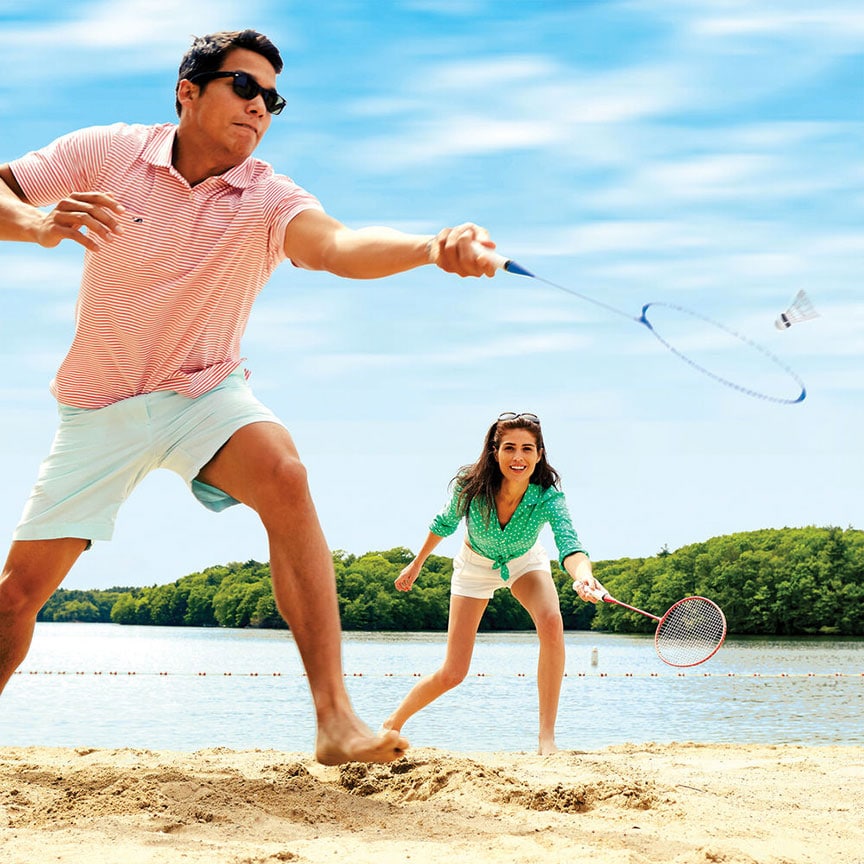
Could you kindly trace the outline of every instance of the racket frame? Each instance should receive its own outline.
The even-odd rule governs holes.
[[[727,633],[727,628],[725,616],[719,606],[712,601],[700,595],[693,595],[680,599],[669,608],[661,617],[619,600],[611,595],[608,591],[594,593],[598,600],[619,606],[649,618],[657,622],[654,639],[655,650],[661,660],[668,665],[678,668],[683,668],[695,666],[705,662],[713,657],[724,643]],[[720,614],[723,624],[723,628],[721,636],[713,650],[706,656],[692,663],[674,663],[665,658],[658,648],[658,640],[663,624],[672,612],[682,604],[695,600],[700,600],[714,606]]]
[[[692,595],[679,600],[670,607],[658,622],[654,637],[655,650],[662,661],[676,668],[686,668],[700,665],[713,657],[724,643],[727,633],[727,624],[725,615],[716,603],[700,595]],[[722,632],[712,651],[705,656],[693,662],[685,663],[675,663],[665,658],[660,650],[658,643],[664,624],[670,615],[683,604],[695,600],[701,601],[715,608],[722,622]]]

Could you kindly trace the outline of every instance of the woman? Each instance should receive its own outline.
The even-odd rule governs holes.
[[[602,588],[593,576],[590,561],[574,530],[557,473],[547,461],[539,419],[535,414],[506,412],[500,415],[487,432],[480,458],[472,465],[463,467],[454,479],[452,498],[430,525],[430,533],[416,557],[401,572],[394,585],[399,591],[411,591],[425,561],[443,538],[455,532],[464,517],[468,534],[460,553],[454,558],[446,656],[441,668],[418,682],[382,727],[399,731],[411,716],[462,681],[468,672],[480,619],[496,589],[506,585],[530,615],[537,630],[540,646],[538,666],[539,715],[539,754],[557,752],[554,732],[565,661],[563,626],[556,586],[552,578],[549,556],[537,539],[546,523],[551,526],[562,565],[570,575],[581,598],[595,603]]]

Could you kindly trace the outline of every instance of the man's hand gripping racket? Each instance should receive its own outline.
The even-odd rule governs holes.
[[[585,587],[579,593],[584,598],[583,592],[589,594],[594,601],[614,604],[650,618],[658,622],[654,642],[657,653],[661,660],[669,665],[677,667],[688,667],[698,665],[710,659],[719,649],[725,640],[727,629],[725,616],[721,609],[712,601],[700,596],[691,596],[678,601],[660,617],[614,598],[607,590],[598,583],[599,588],[585,592]],[[578,590],[576,582],[573,590]]]

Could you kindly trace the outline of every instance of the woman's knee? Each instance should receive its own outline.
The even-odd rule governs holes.
[[[454,688],[463,682],[467,675],[468,669],[463,667],[451,666],[446,665],[439,670],[437,675],[440,684],[444,689],[449,690]]]
[[[563,619],[559,608],[551,608],[546,608],[535,614],[535,625],[540,638],[563,639]]]

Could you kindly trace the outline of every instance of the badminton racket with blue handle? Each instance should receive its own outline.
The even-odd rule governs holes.
[[[644,326],[670,351],[694,369],[722,384],[746,395],[772,402],[783,404],[796,404],[806,399],[806,387],[797,374],[766,348],[720,323],[682,306],[661,302],[650,302],[643,305],[640,315],[636,316],[568,287],[553,282],[535,274],[514,260],[507,258],[496,251],[485,247],[475,240],[472,247],[478,255],[484,255],[498,268],[513,274],[536,280]],[[785,396],[754,389],[718,373],[674,345],[658,331],[657,327],[649,318],[649,310],[662,307],[689,316],[725,333],[758,353],[786,375],[792,378],[795,384],[794,395]]]

